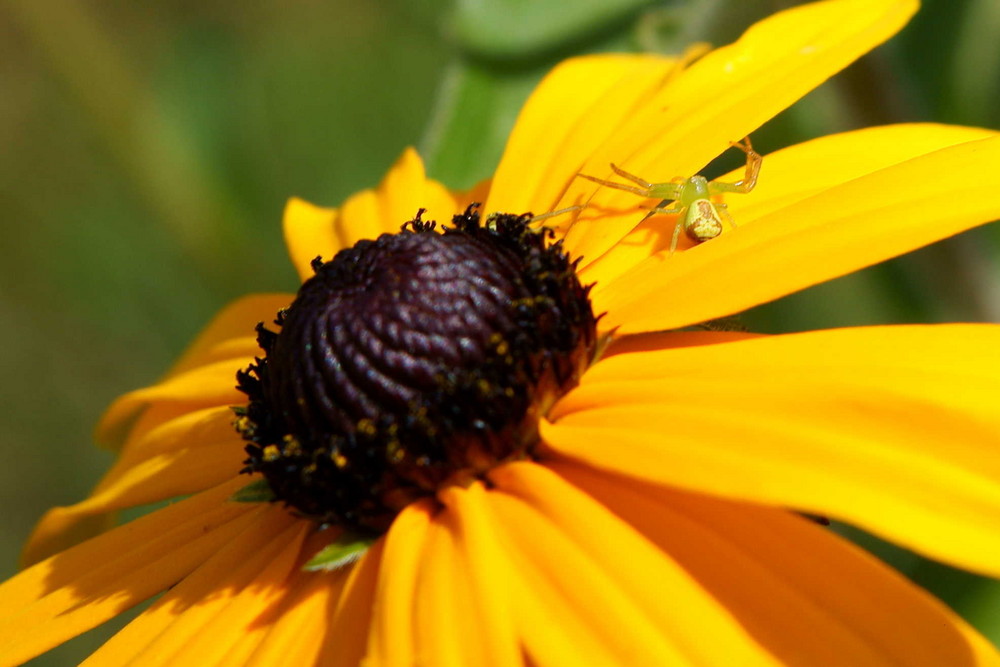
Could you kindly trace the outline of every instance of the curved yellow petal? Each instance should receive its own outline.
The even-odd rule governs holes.
[[[0,665],[17,665],[115,616],[172,585],[186,576],[237,535],[255,524],[263,508],[224,502],[240,485],[231,482],[135,520],[34,565],[0,585]]]
[[[314,274],[310,264],[317,256],[328,261],[340,250],[347,246],[338,232],[342,231],[337,224],[338,218],[338,209],[318,206],[296,197],[291,197],[286,204],[283,215],[283,226],[284,238],[292,263],[303,282]]]
[[[26,550],[26,557],[33,561],[69,547],[96,534],[107,526],[108,515],[122,509],[139,506],[201,491],[221,483],[237,475],[245,458],[244,443],[232,426],[233,414],[229,407],[197,410],[167,421],[152,429],[132,447],[126,448],[87,499],[68,507],[57,507],[48,511],[38,524]],[[38,552],[44,543],[44,552]]]
[[[231,362],[233,376],[226,379],[226,385],[232,388],[235,384],[235,370],[245,368],[261,351],[256,341],[255,327],[260,321],[274,328],[272,323],[280,309],[289,306],[295,295],[285,294],[259,294],[238,299],[220,311],[197,337],[165,376],[161,384],[175,377],[189,373],[203,367],[215,367],[227,361]],[[135,435],[130,431],[150,401],[142,392],[147,390],[140,390],[121,397],[105,412],[95,430],[95,440],[102,446],[118,450],[128,435]]]
[[[69,507],[57,507],[47,512],[36,527],[24,551],[25,562],[34,562],[78,543],[104,531],[114,523],[114,513],[118,510],[160,501],[204,490],[235,476],[242,467],[244,443],[232,426],[234,416],[229,406],[197,410],[176,409],[172,412],[154,408],[147,410],[133,431],[114,465],[105,475],[87,500]],[[180,411],[179,417],[170,415]]]
[[[382,542],[378,542],[353,566],[333,572],[314,572],[300,570],[303,559],[290,577],[288,594],[280,607],[272,608],[259,622],[267,627],[267,633],[248,660],[237,662],[240,667],[269,667],[275,664],[340,666],[360,664],[359,643],[363,648],[366,631],[360,634],[345,632],[340,610],[348,608],[356,612],[356,627],[363,630],[370,614],[371,595],[374,585],[372,570],[377,571]],[[301,550],[302,558],[308,559],[329,543],[329,535],[314,531]],[[362,604],[356,605],[358,592],[363,593]],[[338,650],[329,652],[330,645],[335,642]],[[372,580],[370,586],[364,582]]]
[[[1000,195],[994,175],[1000,165],[1000,136],[955,145],[899,163],[828,189],[767,214],[743,228],[733,230],[695,248],[672,256],[662,250],[593,292],[595,310],[609,312],[602,324],[625,333],[670,329],[731,314],[873,264],[1000,217]]]
[[[243,442],[233,426],[235,416],[231,406],[216,406],[196,410],[186,411],[177,416],[157,420],[156,424],[137,430],[136,435],[131,434],[114,467],[102,480],[98,488],[114,482],[117,470],[119,474],[130,466],[156,455],[167,454],[187,449],[229,443],[236,449],[241,449]]]
[[[382,564],[380,569],[372,614],[372,625],[368,640],[367,665],[388,667],[414,664],[416,643],[413,612],[415,603],[416,580],[421,567],[433,516],[433,509],[430,502],[425,501],[412,504],[401,511],[386,534]]]
[[[195,410],[165,421],[143,433],[143,437],[136,439],[121,453],[113,466],[100,481],[92,495],[110,492],[117,494],[122,491],[122,479],[128,475],[138,480],[133,469],[145,465],[150,471],[159,470],[165,479],[155,482],[167,488],[172,484],[183,486],[188,489],[173,495],[189,493],[195,482],[189,479],[188,474],[215,475],[225,472],[236,473],[241,467],[245,443],[233,427],[234,414],[229,406]],[[203,456],[202,471],[195,471],[198,456]],[[192,469],[185,468],[189,463]]]
[[[810,521],[786,511],[718,499],[650,485],[574,465],[555,464],[552,469],[620,517],[675,560],[712,597],[720,601],[742,626],[782,664],[814,667],[879,666],[969,667],[999,664],[1000,655],[952,611],[869,554]]]
[[[918,7],[916,0],[835,0],[809,4],[782,11],[752,26],[736,43],[715,50],[682,71],[613,134],[580,170],[600,178],[608,174],[608,162],[613,162],[651,182],[668,182],[675,178],[692,176],[729,147],[729,143],[744,137],[844,67],[898,31]],[[567,232],[566,247],[575,256],[582,256],[587,263],[598,259],[642,219],[646,212],[636,208],[643,203],[636,195],[576,180],[561,205],[575,203],[579,193],[593,193],[591,204],[604,216],[599,223],[575,226]],[[556,174],[552,177],[569,178],[572,174]]]
[[[372,620],[372,611],[383,554],[385,541],[380,539],[351,568],[341,594],[336,597],[332,618],[328,623],[322,649],[316,664],[332,667],[354,667],[363,663]],[[273,663],[261,662],[262,667],[266,667]],[[290,624],[289,628],[296,628],[296,624]]]
[[[85,541],[115,526],[116,510],[133,506],[129,504],[116,504],[112,496],[105,499],[105,505],[88,506],[84,500],[82,509],[78,509],[76,505],[68,507],[56,507],[48,511],[35,527],[21,554],[21,566],[27,567]],[[225,486],[246,484],[249,478],[235,479],[236,475],[230,474],[219,486]],[[205,487],[192,491],[194,492],[204,491]]]
[[[271,329],[276,328],[273,322],[279,310],[290,305],[294,298],[294,294],[276,293],[249,295],[232,302],[221,310],[199,334],[169,371],[168,376],[179,374],[207,364],[228,359],[250,358],[262,352],[256,342],[255,326],[261,321]]]
[[[456,210],[463,211],[470,205],[475,203],[482,204],[486,202],[492,187],[492,178],[481,181],[467,191],[453,193],[456,199]]]
[[[443,185],[426,177],[423,163],[414,149],[407,148],[376,188],[365,190],[348,198],[339,209],[317,207],[298,199],[291,200],[286,208],[284,220],[284,234],[292,262],[303,281],[312,276],[311,262],[318,256],[328,262],[339,250],[350,247],[362,239],[373,239],[384,233],[398,232],[402,225],[413,218],[419,209],[427,209],[422,219],[448,223],[453,215],[459,212],[455,198]]]
[[[236,476],[243,466],[243,441],[232,427],[233,411],[226,407],[194,411],[170,420],[151,430],[134,447],[126,448],[87,499],[68,507],[56,507],[46,512],[36,527],[24,551],[25,562],[35,562],[89,538],[107,528],[118,510],[157,502],[205,490]]]
[[[472,594],[473,589],[468,570],[458,551],[456,538],[440,513],[430,525],[425,543],[425,556],[422,560],[416,579],[413,613],[414,637],[414,652],[424,664],[446,667],[463,667],[467,665],[480,665],[481,630],[478,626]]]
[[[591,639],[616,658],[612,664],[647,665],[779,665],[746,634],[725,608],[709,596],[683,570],[610,511],[541,465],[523,462],[506,465],[489,473],[499,492],[488,496],[500,527],[515,550],[516,569],[532,579],[532,594],[547,606],[564,599],[579,621],[590,626]],[[562,613],[553,622],[561,621]]]
[[[164,422],[145,432],[143,437],[124,450],[93,491],[92,497],[101,494],[119,495],[138,482],[160,485],[166,493],[172,488],[184,489],[172,495],[183,495],[215,485],[199,482],[195,478],[233,475],[242,468],[244,441],[233,427],[234,412],[227,406],[192,411]],[[136,504],[155,501],[143,500]],[[145,473],[136,470],[144,467]],[[154,481],[154,476],[163,478]],[[132,482],[123,481],[130,477]]]
[[[332,599],[336,598],[340,591],[339,583],[344,579],[343,573],[336,573],[330,577],[311,576],[312,573],[298,572],[289,584],[287,593],[281,604],[264,617],[272,623],[263,626],[266,634],[252,646],[252,653],[248,656],[242,656],[232,667],[267,667],[284,662],[288,664],[303,665],[316,664],[316,658],[328,627],[329,619],[327,615]]]
[[[554,209],[573,178],[602,143],[655,95],[676,67],[677,59],[646,55],[611,54],[584,56],[563,61],[548,74],[535,89],[521,111],[494,176],[485,207],[486,212],[527,213],[543,213]]]
[[[225,445],[190,449],[180,452],[155,456],[125,470],[113,484],[101,489],[85,500],[67,507],[55,507],[47,511],[35,528],[24,550],[25,562],[34,562],[76,544],[109,527],[117,511],[162,501],[205,490],[237,477],[245,456],[240,448]],[[242,477],[244,484],[249,484],[252,478]]]
[[[485,490],[481,484],[474,484],[466,488],[452,486],[442,490],[439,495],[441,501],[452,513],[446,517],[453,522],[461,559],[468,568],[467,584],[472,594],[473,613],[478,621],[479,634],[476,639],[480,649],[475,664],[485,667],[517,667],[523,664],[520,643],[516,633],[510,597],[509,568],[504,549],[497,541],[497,536],[488,508]]]
[[[137,664],[149,666],[195,664],[216,665],[239,654],[249,655],[266,633],[269,618],[288,592],[288,580],[300,562],[300,550],[307,533],[315,529],[307,522],[297,521],[279,507],[272,507],[259,521],[232,540],[117,634],[83,664],[107,666]]]
[[[514,499],[500,494],[489,494],[490,510],[499,525],[509,524],[511,529],[499,533],[509,552],[510,564],[508,581],[516,626],[528,664],[549,667],[561,665],[595,665],[644,664],[637,659],[649,657],[648,652],[657,651],[656,640],[649,637],[649,624],[643,623],[637,638],[634,631],[624,638],[616,637],[609,625],[631,626],[635,608],[624,608],[620,595],[614,596],[606,579],[602,581],[591,562],[573,583],[564,578],[580,566],[581,555],[562,541],[544,540],[541,545],[546,553],[541,554],[518,543],[511,544],[511,533],[524,533],[528,530],[547,535],[559,534],[552,526],[533,523],[522,524],[526,507]],[[636,639],[651,640],[637,644],[626,642]],[[612,614],[621,619],[616,623],[608,618]]]
[[[999,136],[999,132],[979,128],[931,123],[909,123],[867,128],[822,137],[777,151],[764,157],[765,168],[752,193],[744,196],[734,195],[726,198],[727,206],[742,227],[749,225],[773,212],[837,185],[949,147]],[[735,181],[743,174],[740,168],[720,178],[724,181]],[[910,183],[919,190],[920,182]]]
[[[730,213],[740,229],[755,224],[759,218],[830,188],[893,165],[954,145],[995,136],[996,132],[975,128],[924,123],[914,123],[869,128],[826,136],[764,155],[761,175],[752,193],[727,195],[725,201]],[[669,249],[677,217],[657,215],[643,221],[612,249],[580,271],[583,282],[595,282],[603,286],[651,255]],[[717,179],[725,182],[734,182],[742,177],[742,168]],[[682,233],[678,249],[688,247],[693,244]]]
[[[198,410],[222,406],[246,404],[246,396],[236,389],[236,372],[245,369],[253,358],[244,360],[234,359],[213,362],[172,375],[157,384],[130,392],[120,397],[106,410],[95,432],[98,443],[121,443],[127,434],[131,439],[144,436],[147,430],[161,424],[162,420],[146,424],[144,429],[134,428],[144,409],[153,404],[158,404],[162,407],[173,407],[174,411],[163,413],[164,420]]]
[[[580,385],[557,404],[541,429],[544,442],[565,456],[649,481],[722,496],[793,508],[839,518],[938,559],[994,576],[1000,575],[1000,456],[1000,413],[995,404],[1000,391],[1000,327],[989,325],[941,325],[846,329],[752,339],[710,346],[618,355],[598,362],[584,377]]]
[[[29,567],[54,555],[112,529],[117,524],[117,513],[96,513],[77,515],[61,515],[57,507],[45,513],[30,535],[21,552],[19,564],[22,568]]]

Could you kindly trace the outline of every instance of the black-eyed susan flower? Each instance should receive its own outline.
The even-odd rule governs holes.
[[[87,664],[300,665],[996,665],[995,649],[949,610],[868,555],[799,514],[814,513],[847,521],[934,558],[993,576],[1000,575],[1000,409],[1000,328],[984,325],[870,327],[774,336],[681,329],[740,311],[1000,217],[1000,135],[983,130],[922,124],[882,127],[827,137],[766,155],[757,188],[724,201],[739,226],[699,245],[669,252],[677,217],[645,214],[656,203],[575,176],[610,177],[609,162],[656,184],[689,174],[899,28],[917,7],[913,0],[836,0],[782,12],[753,27],[743,38],[688,65],[660,57],[606,55],[567,60],[547,77],[525,106],[493,179],[470,193],[455,193],[427,178],[417,154],[407,150],[377,189],[356,194],[335,210],[292,200],[285,215],[286,243],[304,282],[299,293],[250,296],[223,310],[161,382],[118,399],[98,427],[101,441],[120,448],[119,460],[87,501],[47,513],[26,549],[30,567],[0,587],[0,665],[18,664],[154,595],[163,595],[89,659]],[[306,566],[345,535],[368,548],[338,569]],[[182,500],[89,539],[119,510],[177,498]],[[523,214],[571,209],[542,221]]]

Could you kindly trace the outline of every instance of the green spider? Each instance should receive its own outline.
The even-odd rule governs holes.
[[[636,194],[645,198],[655,198],[663,200],[656,206],[652,208],[643,220],[655,214],[680,214],[671,239],[670,254],[675,252],[681,229],[697,244],[720,236],[723,230],[723,218],[735,229],[736,224],[724,203],[712,202],[711,197],[725,193],[749,193],[755,187],[763,157],[753,150],[748,136],[740,142],[730,142],[732,146],[744,152],[747,157],[744,178],[734,183],[708,180],[699,174],[688,178],[679,177],[664,183],[650,183],[624,170],[612,163],[611,168],[616,174],[636,185],[618,183],[584,174],[577,174],[583,178],[602,185]]]

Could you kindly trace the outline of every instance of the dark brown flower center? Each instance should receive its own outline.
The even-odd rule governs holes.
[[[248,442],[245,472],[262,473],[276,497],[306,516],[363,530],[383,531],[402,506],[447,484],[467,482],[501,462],[530,456],[536,442],[538,417],[575,383],[595,352],[596,324],[587,294],[560,243],[547,244],[544,232],[530,228],[531,215],[496,215],[485,226],[472,206],[440,232],[418,215],[398,232],[342,250],[329,262],[314,261],[315,275],[304,283],[291,307],[278,315],[279,334],[258,325],[258,340],[266,356],[238,374],[239,388],[250,398],[247,407],[237,409],[237,428]]]

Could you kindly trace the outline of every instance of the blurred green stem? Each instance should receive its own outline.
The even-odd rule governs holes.
[[[953,88],[946,98],[950,108],[946,109],[947,117],[961,123],[988,126],[995,117],[994,103],[1000,90],[1000,3],[995,0],[971,0],[964,11],[958,37],[954,39],[955,49],[953,54],[950,80]]]
[[[427,164],[430,174],[453,188],[468,188],[490,175],[498,163],[507,138],[523,102],[551,63],[547,61],[531,67],[490,67],[456,57],[448,67],[436,93],[434,108],[418,147]]]

